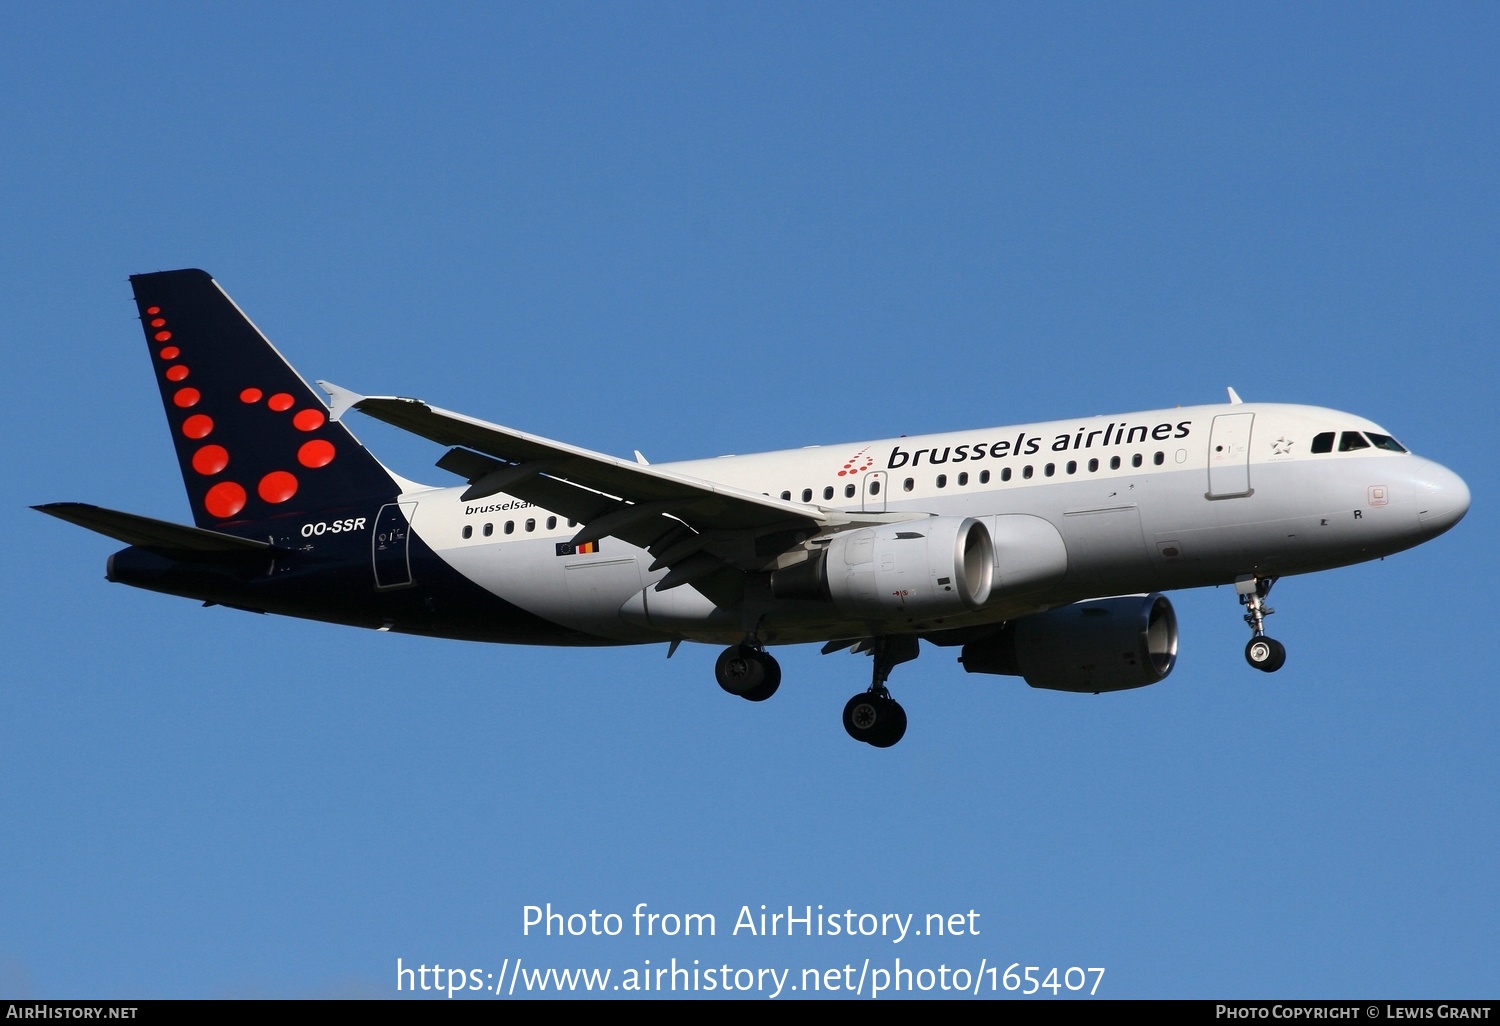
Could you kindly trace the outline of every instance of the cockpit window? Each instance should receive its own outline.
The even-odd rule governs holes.
[[[1388,451],[1406,453],[1407,449],[1391,436],[1367,431],[1366,435],[1376,448]]]
[[[1348,452],[1370,447],[1370,443],[1358,432],[1346,431],[1341,434],[1339,445],[1339,452]]]
[[[1332,451],[1335,436],[1335,432],[1323,432],[1316,435],[1313,440],[1311,447],[1311,452],[1315,454],[1328,453]]]

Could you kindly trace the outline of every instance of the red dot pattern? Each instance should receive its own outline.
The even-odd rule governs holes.
[[[207,492],[204,502],[205,509],[212,515],[220,519],[228,519],[244,509],[247,497],[244,488],[237,483],[226,481],[214,485]]]
[[[836,476],[852,476],[870,470],[874,464],[874,459],[866,454],[866,450],[862,449],[848,460]]]
[[[298,487],[298,482],[295,476],[289,472],[277,470],[263,476],[257,487],[258,494],[266,502],[276,504],[289,500],[295,493]]]
[[[293,417],[293,425],[298,431],[309,432],[314,431],[323,425],[326,419],[325,415],[319,410],[309,408],[298,411]]]
[[[299,448],[297,456],[299,463],[308,468],[319,468],[327,465],[333,460],[336,451],[331,443],[323,439],[314,439],[305,443]]]
[[[192,458],[192,464],[194,468],[200,475],[211,476],[219,473],[227,467],[229,460],[229,455],[225,447],[213,444],[202,447],[195,452]]]
[[[222,520],[234,517],[244,510],[249,500],[245,487],[238,482],[225,480],[208,487],[202,505],[209,515]],[[261,476],[255,492],[264,503],[283,504],[294,497],[300,486],[297,476],[286,470],[273,470]],[[193,452],[189,462],[198,475],[210,477],[223,473],[231,463],[229,448],[213,443],[201,446]],[[296,461],[304,468],[317,469],[331,464],[337,453],[334,443],[324,438],[312,438],[303,442],[296,451]],[[261,387],[247,386],[238,393],[239,400],[246,405],[257,405],[264,399],[266,407],[274,413],[286,413],[297,404],[291,393],[279,392],[267,397]],[[157,353],[159,359],[170,364],[161,372],[167,382],[179,383],[188,378],[191,372],[188,361],[178,362],[184,355],[178,345],[164,345]],[[178,428],[185,438],[198,441],[208,437],[215,429],[214,419],[205,413],[193,413],[183,419]],[[326,412],[320,408],[310,407],[295,412],[291,418],[292,427],[303,433],[317,432],[328,423]],[[172,338],[167,319],[158,305],[146,308],[152,340],[163,344]],[[171,403],[182,410],[197,406],[205,398],[197,388],[183,387],[171,393]]]
[[[193,414],[184,420],[181,429],[184,436],[195,440],[207,437],[213,431],[213,420],[205,414]]]

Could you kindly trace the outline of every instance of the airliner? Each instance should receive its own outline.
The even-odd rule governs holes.
[[[1466,514],[1471,496],[1460,476],[1409,451],[1381,426],[1356,415],[1305,405],[1242,402],[1231,388],[1224,403],[660,464],[608,455],[451,412],[410,397],[368,396],[323,381],[321,399],[206,272],[188,268],[130,278],[193,515],[194,527],[71,501],[34,508],[129,545],[108,558],[107,580],[220,605],[374,629],[474,641],[560,645],[668,644],[670,656],[684,640],[723,646],[714,674],[722,690],[755,703],[772,697],[782,679],[772,646],[811,643],[872,656],[871,683],[846,703],[842,725],[852,738],[883,749],[902,739],[908,717],[887,686],[893,667],[917,657],[921,643],[956,650],[965,672],[1019,676],[1034,688],[1101,694],[1159,683],[1176,664],[1179,628],[1166,590],[1233,584],[1251,635],[1244,654],[1251,667],[1271,673],[1286,662],[1285,646],[1266,635],[1267,596],[1278,579],[1381,558],[1443,534]],[[425,487],[389,471],[346,427],[350,412],[371,417],[446,447],[436,465],[461,483]]]

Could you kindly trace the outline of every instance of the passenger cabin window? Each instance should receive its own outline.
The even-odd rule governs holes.
[[[1076,474],[1078,465],[1076,461],[1069,461],[1066,466],[1066,472],[1070,475]]]
[[[472,525],[465,525],[462,530],[462,537],[465,539],[469,539],[472,537],[473,531]]]
[[[869,485],[869,492],[872,496],[879,494],[881,487],[880,481],[878,478],[871,481]]]
[[[536,527],[536,520],[533,518],[525,520],[525,530],[528,532],[533,532]]]
[[[1034,469],[1032,465],[1026,465],[1023,470],[1023,478],[1028,480],[1033,478],[1034,474]]]
[[[990,483],[991,475],[989,470],[983,470],[979,476],[979,483],[984,484]]]
[[[507,521],[504,526],[504,533],[507,535],[514,533],[515,525],[514,521]]]
[[[823,491],[823,496],[824,500],[831,500],[834,494],[834,490],[832,486],[826,486]]]
[[[483,527],[483,534],[487,537],[493,534],[493,523],[486,523]]]
[[[1339,452],[1345,452],[1354,451],[1370,447],[1369,443],[1359,432],[1346,431],[1341,434],[1339,445]]]
[[[846,498],[853,498],[856,492],[855,484],[850,483],[845,486],[844,494]]]
[[[1137,453],[1132,456],[1132,467],[1138,468],[1143,465],[1143,458],[1141,454]]]
[[[903,490],[907,492],[913,491],[914,487],[914,478],[905,478],[903,484]]]
[[[1121,463],[1121,459],[1118,455],[1111,457],[1110,464],[1110,469],[1115,470],[1120,469]]]
[[[967,472],[962,472],[957,477],[957,484],[960,486],[965,486],[968,484],[969,476]]]
[[[1001,478],[1002,482],[1009,482],[1012,477],[1012,469],[1009,467],[1004,467],[1001,471]]]
[[[801,494],[802,501],[805,503],[811,502],[813,495],[811,488],[804,488]]]
[[[788,490],[781,492],[780,498],[785,501],[789,501],[791,498],[791,492]]]
[[[939,474],[936,479],[936,486],[939,488],[945,488],[947,483],[947,478],[945,474]]]
[[[1154,454],[1153,463],[1158,466],[1164,465],[1165,455],[1163,452],[1159,451]]]
[[[548,516],[546,524],[548,530],[552,530],[556,528],[557,524],[557,518],[554,516]]]
[[[1314,454],[1322,454],[1331,452],[1333,448],[1335,433],[1330,431],[1317,434],[1314,438],[1312,442],[1310,451]]]

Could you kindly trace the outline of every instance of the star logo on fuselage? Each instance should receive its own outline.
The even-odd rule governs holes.
[[[1274,455],[1288,455],[1294,443],[1282,436],[1271,443]]]

